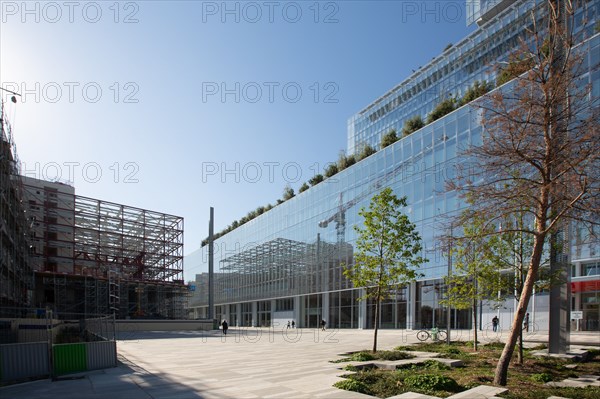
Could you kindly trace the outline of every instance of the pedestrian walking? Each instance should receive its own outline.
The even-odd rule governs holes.
[[[291,323],[292,328],[295,328],[295,322],[293,319]]]
[[[492,318],[492,322],[493,332],[497,332],[498,329],[499,319],[497,316],[494,316],[493,320]]]
[[[526,332],[529,332],[529,313],[526,313],[524,320],[523,328],[524,328]]]
[[[228,324],[226,320],[224,319],[222,323],[222,328],[224,336],[225,335],[227,334],[228,326]]]
[[[320,325],[321,323],[321,327],[322,331],[323,331],[327,330],[325,329],[326,325],[326,321],[323,319],[322,318]]]
[[[289,321],[287,321],[287,328],[288,330],[291,326],[291,322]]]

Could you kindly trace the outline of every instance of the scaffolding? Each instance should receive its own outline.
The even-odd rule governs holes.
[[[220,268],[219,273],[215,273],[215,290],[217,303],[224,303],[234,299],[244,301],[255,300],[261,298],[273,298],[325,291],[331,289],[330,284],[334,280],[329,276],[335,271],[341,269],[341,264],[351,264],[353,255],[353,249],[351,245],[346,243],[328,243],[323,241],[318,237],[316,242],[309,243],[292,240],[280,237],[241,251],[220,260]],[[346,279],[342,279],[344,283],[348,284]],[[337,280],[342,281],[341,277]]]
[[[34,233],[32,237],[32,262],[36,277],[35,302],[38,307],[48,307],[63,318],[89,317],[114,313],[117,317],[172,318],[184,317],[183,304],[187,290],[183,278],[183,219],[180,217],[76,195],[73,187],[59,182],[49,182],[24,176],[24,185],[30,213],[35,217]]]
[[[22,316],[21,312],[30,304],[32,282],[32,273],[28,258],[28,236],[29,232],[27,216],[24,211],[22,186],[18,174],[20,165],[12,135],[10,123],[4,118],[4,105],[0,103],[0,317],[17,317]]]

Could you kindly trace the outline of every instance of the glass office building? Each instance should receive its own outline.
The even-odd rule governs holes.
[[[466,105],[301,193],[219,238],[215,242],[215,319],[227,319],[231,326],[284,326],[293,319],[298,327],[317,327],[320,320],[325,319],[331,328],[372,328],[374,305],[371,301],[356,301],[363,293],[363,288],[353,286],[342,274],[344,265],[352,264],[356,237],[354,226],[361,225],[360,207],[368,207],[371,197],[385,187],[391,187],[397,196],[407,196],[409,205],[404,211],[416,225],[423,241],[423,256],[429,260],[418,270],[424,275],[415,283],[397,289],[394,296],[381,306],[379,318],[382,328],[446,327],[446,309],[438,303],[444,295],[443,277],[447,274],[448,260],[440,240],[449,217],[467,206],[455,192],[446,192],[445,183],[456,176],[457,166],[465,161],[461,150],[482,143],[482,129],[479,111]],[[348,149],[350,154],[365,143],[375,146],[390,128],[400,130],[405,120],[417,114],[424,117],[447,92],[457,97],[477,80],[494,81],[493,62],[506,58],[527,25],[527,11],[541,2],[519,1],[504,9],[478,30],[349,120]],[[573,280],[576,285],[574,307],[585,311],[587,323],[584,329],[597,329],[600,316],[600,244],[597,237],[576,229],[572,243]],[[586,54],[584,79],[593,84],[593,96],[600,95],[600,36],[592,29],[600,11],[600,2],[594,1],[578,11],[576,32],[580,40],[579,50]],[[208,298],[205,275],[198,275],[197,294],[191,305],[191,317],[207,317]],[[547,296],[542,293],[533,301],[538,326],[547,325]],[[470,311],[452,311],[453,328],[470,328]],[[507,302],[500,320],[508,324],[512,318],[513,304]],[[196,258],[206,262],[207,246]],[[483,323],[488,324],[493,316],[490,311],[489,321],[484,313]]]

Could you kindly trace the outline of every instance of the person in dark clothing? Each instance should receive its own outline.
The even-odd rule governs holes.
[[[292,328],[295,328],[295,322],[296,321],[292,320],[291,325]]]
[[[526,332],[529,332],[529,313],[526,313],[526,315],[524,319],[524,326],[523,326]]]
[[[326,323],[327,322],[323,319],[322,319],[320,324],[321,324],[322,331],[325,331]]]
[[[226,320],[223,320],[222,325],[223,334],[225,335],[227,334],[228,324]]]
[[[497,316],[494,316],[494,318],[492,320],[493,331],[496,332],[497,332],[498,329],[499,319]]]

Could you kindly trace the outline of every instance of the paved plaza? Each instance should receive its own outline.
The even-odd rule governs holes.
[[[57,381],[42,380],[1,388],[0,395],[3,399],[16,398],[56,398],[67,399],[108,398],[112,399],[125,398],[306,398],[364,398],[368,396],[333,388],[332,384],[339,380],[342,364],[329,362],[345,352],[372,348],[373,330],[335,330],[321,331],[317,329],[233,329],[224,337],[220,331],[202,332],[122,332],[118,342],[120,367],[71,376]],[[399,330],[379,330],[378,349],[387,349],[416,342],[415,331]],[[579,344],[600,346],[600,333],[578,333],[572,335],[572,341]],[[499,334],[482,332],[480,339],[483,343],[502,338]],[[452,339],[470,340],[470,331],[462,330],[453,333]],[[526,337],[531,344],[548,338],[543,334],[531,333]]]

